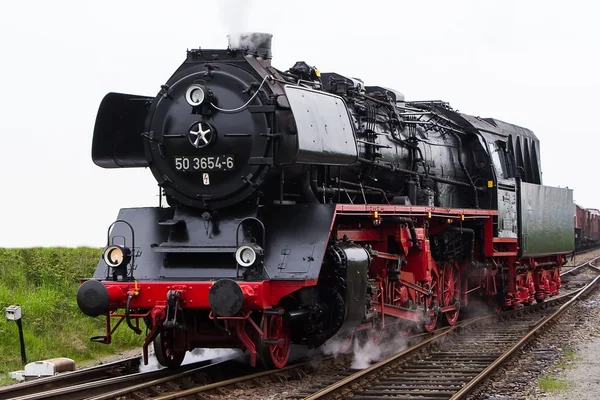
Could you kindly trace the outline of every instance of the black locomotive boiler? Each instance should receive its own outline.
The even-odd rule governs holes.
[[[270,34],[253,33],[230,36],[228,49],[190,49],[185,60],[154,97],[109,93],[100,104],[94,131],[92,158],[102,168],[150,168],[168,204],[155,207],[124,208],[110,227],[106,245],[93,278],[83,282],[76,299],[85,315],[107,317],[107,333],[91,340],[110,344],[114,317],[139,333],[142,320],[149,331],[143,343],[145,358],[151,342],[161,365],[178,366],[188,349],[217,347],[245,349],[254,365],[258,357],[266,364],[282,367],[287,363],[291,342],[316,347],[330,339],[379,341],[387,331],[433,330],[440,323],[456,324],[460,311],[474,296],[498,308],[515,308],[559,293],[561,268],[574,245],[572,190],[542,186],[539,140],[530,130],[492,118],[481,118],[459,113],[443,101],[407,101],[400,92],[336,73],[323,73],[302,60],[285,71],[272,67]]]

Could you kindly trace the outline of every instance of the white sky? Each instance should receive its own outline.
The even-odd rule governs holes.
[[[0,158],[0,207],[1,213],[0,247],[104,245],[106,229],[115,218],[120,207],[156,206],[158,189],[149,169],[104,170],[91,162],[91,142],[96,113],[102,97],[110,91],[153,96],[185,58],[186,48],[226,48],[226,34],[233,31],[261,31],[273,33],[273,65],[284,70],[300,59],[321,69],[361,78],[369,85],[387,86],[403,92],[408,100],[443,99],[462,112],[485,117],[493,117],[532,129],[540,139],[544,184],[574,188],[576,201],[588,207],[600,207],[594,175],[600,158],[597,145],[600,80],[600,40],[599,5],[593,1],[351,1],[174,1],[5,1],[0,2],[0,113],[1,133]]]

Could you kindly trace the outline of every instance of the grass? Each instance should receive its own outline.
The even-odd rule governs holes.
[[[21,305],[27,362],[58,357],[66,357],[74,359],[76,363],[92,360],[124,350],[141,346],[142,337],[134,334],[131,330],[120,328],[116,331],[111,346],[90,342],[89,337],[103,335],[105,331],[105,317],[90,318],[81,313],[76,303],[76,293],[79,286],[79,278],[92,276],[101,250],[92,248],[45,248],[11,249],[0,248],[0,306],[3,314],[6,307],[13,304]],[[16,323],[0,316],[0,384],[15,383],[5,378],[8,372],[22,369],[18,330]]]
[[[563,351],[563,357],[568,361],[572,362],[577,360],[581,360],[584,358],[583,357],[577,354],[576,351],[568,348]]]
[[[540,378],[538,382],[539,387],[546,393],[564,391],[568,389],[572,384],[565,379],[564,374],[560,376],[553,376],[547,375]],[[579,355],[573,350],[568,348],[563,350],[561,358],[556,362],[555,367],[560,370],[565,370],[574,368],[573,362],[584,358]]]
[[[538,382],[540,389],[547,393],[563,391],[568,389],[570,385],[564,378],[545,376],[540,378]]]
[[[579,355],[572,349],[567,348],[562,350],[562,354],[559,360],[554,364],[558,369],[565,370],[569,369],[574,368],[574,362],[578,360],[582,360],[584,358]]]

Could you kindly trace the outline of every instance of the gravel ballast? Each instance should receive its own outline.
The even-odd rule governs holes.
[[[600,342],[600,291],[596,290],[591,295],[575,304],[548,330],[537,339],[521,351],[491,377],[484,381],[480,387],[468,398],[471,400],[498,400],[537,399],[542,398],[552,400],[574,399],[583,400],[600,398]]]

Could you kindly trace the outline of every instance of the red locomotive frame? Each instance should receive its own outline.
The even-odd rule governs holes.
[[[329,233],[340,240],[349,240],[367,247],[373,257],[370,267],[369,278],[376,281],[379,288],[373,299],[373,308],[379,316],[372,322],[360,326],[356,329],[373,341],[378,341],[389,326],[396,325],[407,331],[417,326],[430,331],[436,327],[442,316],[449,325],[456,324],[461,307],[469,305],[469,297],[476,296],[496,307],[518,307],[558,294],[560,286],[560,268],[566,261],[565,255],[556,255],[539,258],[518,258],[518,238],[494,237],[493,223],[498,210],[450,209],[435,207],[385,205],[359,205],[337,204]],[[161,341],[166,358],[192,349],[201,343],[201,347],[239,348],[248,350],[255,366],[258,351],[268,351],[275,367],[283,367],[287,363],[290,347],[290,333],[286,326],[280,302],[284,297],[304,287],[317,285],[317,280],[266,280],[258,282],[237,281],[245,299],[243,309],[235,316],[214,318],[208,299],[214,281],[170,281],[102,282],[109,294],[109,311],[106,315],[107,336],[95,339],[110,344],[112,334],[123,320],[135,319],[139,330],[139,318],[149,319],[152,327],[143,344],[145,361],[148,356],[148,345],[163,331]],[[472,234],[472,259],[467,261],[437,263],[431,255],[429,237],[449,227]],[[172,295],[180,309],[206,310],[206,318],[191,325],[202,325],[202,330],[188,328],[180,331],[163,328],[170,323],[168,296]],[[388,262],[396,262],[401,258],[405,260],[397,279],[391,282],[387,275]],[[464,226],[472,226],[474,222],[483,224],[483,240],[476,240],[475,232]],[[411,221],[412,227],[402,223],[385,223],[385,217],[403,217]],[[498,302],[499,286],[506,282],[505,297]],[[347,216],[345,225],[338,222],[336,216]],[[213,327],[218,325],[230,334],[226,335]],[[390,250],[390,237],[393,237],[395,253]],[[111,318],[120,318],[115,327],[111,326]],[[126,313],[117,313],[121,308],[126,308]],[[142,310],[133,314],[128,310]],[[260,318],[250,318],[258,313]]]

